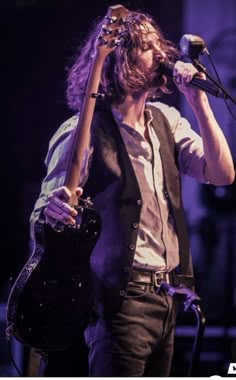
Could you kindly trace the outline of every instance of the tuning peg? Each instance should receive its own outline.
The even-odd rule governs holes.
[[[112,29],[109,28],[105,25],[103,25],[102,28],[102,32],[106,35],[112,34]]]
[[[120,28],[121,29],[116,29],[116,30],[114,34],[116,36],[121,36],[123,34],[123,30]]]
[[[106,45],[108,42],[108,40],[107,40],[100,35],[98,38],[99,45],[101,46],[102,45]]]
[[[110,47],[116,47],[120,45],[122,41],[120,40],[122,39],[115,39],[117,40],[112,40],[110,45],[112,46]]]
[[[117,21],[117,17],[113,16],[108,16],[104,17],[108,20],[108,24],[112,24],[116,22]]]

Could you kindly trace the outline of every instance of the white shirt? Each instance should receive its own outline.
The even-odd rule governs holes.
[[[168,203],[164,193],[164,180],[160,152],[160,143],[156,134],[151,124],[152,118],[151,110],[146,110],[147,120],[147,126],[150,142],[145,139],[138,131],[122,122],[122,116],[114,110],[113,114],[119,126],[121,134],[125,144],[137,178],[143,201],[139,226],[139,230],[134,261],[134,266],[163,271],[169,271],[175,268],[179,263],[179,248],[178,239],[175,230],[174,221],[171,215]],[[180,163],[180,169],[182,173],[192,175],[200,181],[205,182],[204,175],[204,170],[205,162],[203,156],[203,151],[201,138],[191,129],[189,124],[186,119],[182,118],[176,109],[164,105],[160,103],[155,103],[165,114],[169,121],[174,138],[177,145],[178,155]]]

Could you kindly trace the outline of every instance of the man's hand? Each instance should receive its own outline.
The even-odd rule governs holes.
[[[180,92],[181,92],[185,95],[187,100],[190,102],[195,100],[200,97],[204,94],[204,91],[200,89],[193,87],[187,84],[192,80],[194,76],[198,76],[200,78],[204,79],[206,78],[204,73],[203,72],[199,72],[191,63],[185,63],[181,61],[177,61],[174,66],[173,73],[174,81]]]
[[[62,186],[54,190],[49,194],[47,198],[47,202],[46,206],[44,210],[44,214],[47,221],[53,228],[58,221],[66,225],[71,224],[75,224],[75,216],[78,214],[74,207],[69,204],[71,200],[72,194],[70,190],[66,186]],[[78,198],[83,194],[83,190],[80,186],[76,190],[76,194]]]

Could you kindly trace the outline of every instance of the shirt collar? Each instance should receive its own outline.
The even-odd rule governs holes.
[[[113,108],[112,107],[112,112],[113,116],[120,126],[121,123],[123,123],[123,115],[117,110]],[[149,125],[153,119],[152,111],[149,109],[147,108],[146,107],[144,111],[147,123],[147,125]]]

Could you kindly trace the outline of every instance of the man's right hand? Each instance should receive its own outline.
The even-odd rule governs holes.
[[[57,222],[62,223],[66,225],[71,224],[75,224],[75,216],[78,214],[74,207],[69,204],[72,197],[72,193],[65,185],[54,190],[48,195],[47,200],[46,206],[44,210],[44,214],[46,219],[46,223],[47,223],[54,227]],[[78,198],[83,194],[83,190],[80,186],[76,190],[76,194]]]

